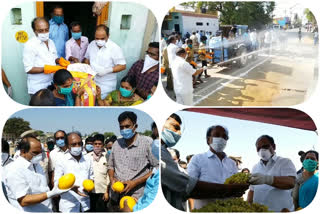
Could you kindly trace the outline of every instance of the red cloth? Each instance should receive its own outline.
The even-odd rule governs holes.
[[[190,108],[184,110],[188,111],[202,113],[214,115],[218,116],[229,117],[238,119],[247,120],[266,123],[278,125],[307,130],[316,131],[317,129],[315,124],[311,118],[306,114],[300,110],[284,108]]]

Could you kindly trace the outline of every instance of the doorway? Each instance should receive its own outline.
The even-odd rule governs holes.
[[[175,24],[174,26],[175,32],[180,32],[180,25],[179,24]]]
[[[80,22],[81,23],[82,31],[82,35],[88,37],[90,43],[94,38],[95,28],[97,24],[97,17],[93,16],[92,9],[94,2],[43,2],[43,16],[47,18],[50,20],[52,16],[52,11],[55,6],[58,5],[62,7],[64,11],[64,23],[68,26],[69,30],[69,37],[71,38],[70,26],[71,22],[76,21]]]

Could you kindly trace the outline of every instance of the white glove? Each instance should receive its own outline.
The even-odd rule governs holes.
[[[207,66],[205,66],[204,65],[203,70],[206,70],[207,68]]]
[[[67,189],[63,189],[63,190],[58,188],[58,186],[54,186],[54,187],[51,191],[47,192],[47,198],[51,198],[58,195],[62,195],[61,194],[66,192],[70,190],[72,188]]]
[[[260,174],[261,173],[255,173],[250,176],[249,183],[253,185],[257,185],[266,184],[271,186],[273,184],[274,178],[273,176]]]
[[[92,63],[91,65],[94,71],[96,71],[98,76],[103,76],[109,73],[112,73],[113,72],[113,68],[112,67],[104,68],[104,67],[99,65],[95,63]]]
[[[12,98],[13,94],[13,91],[11,86],[9,87],[8,87],[7,91],[8,95]]]

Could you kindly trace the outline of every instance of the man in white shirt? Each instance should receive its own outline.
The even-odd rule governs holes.
[[[56,48],[54,42],[49,39],[49,25],[48,21],[44,18],[40,18],[36,17],[32,22],[32,27],[36,37],[31,38],[24,46],[23,59],[24,69],[27,74],[27,79],[28,93],[31,95],[35,94],[38,91],[45,88],[51,84],[52,80],[52,74],[44,74],[44,65],[56,65],[59,61]]]
[[[9,200],[12,205],[20,210],[28,212],[52,212],[52,207],[51,198],[59,195],[70,190],[60,190],[57,185],[50,192],[50,190],[47,184],[46,175],[45,177],[42,167],[38,164],[42,159],[42,150],[41,143],[33,136],[28,135],[23,138],[19,144],[20,149],[21,153],[19,157],[12,163],[8,166],[7,170],[7,174],[5,178],[5,182],[8,192],[8,196]]]
[[[94,71],[97,72],[97,76],[95,78],[96,83],[101,89],[101,99],[105,99],[108,94],[116,89],[117,81],[117,73],[126,69],[126,62],[122,51],[120,47],[115,43],[109,39],[109,28],[104,25],[98,25],[96,29],[95,36],[95,40],[90,43],[88,47],[87,51],[85,55],[84,63],[90,64]]]
[[[174,91],[176,95],[176,100],[179,104],[186,105],[193,105],[193,92],[192,75],[196,75],[200,74],[203,70],[202,68],[198,70],[193,69],[193,67],[187,62],[186,61],[187,54],[186,50],[182,48],[178,48],[175,59],[172,65],[172,71],[174,87]]]
[[[60,177],[66,174],[71,173],[75,175],[76,179],[73,190],[61,195],[59,206],[59,212],[82,212],[90,210],[90,200],[88,195],[84,192],[82,184],[84,180],[89,179],[94,180],[92,162],[88,157],[82,155],[82,150],[83,144],[82,140],[80,133],[72,132],[67,135],[66,142],[69,152],[63,156],[63,158],[57,162],[55,169],[54,176],[54,183],[57,184]]]
[[[247,199],[249,203],[258,203],[267,206],[270,211],[277,212],[286,211],[284,210],[294,211],[294,207],[293,200],[291,195],[292,189],[295,184],[296,173],[296,169],[294,165],[290,159],[281,157],[276,155],[275,152],[276,146],[273,138],[267,135],[263,135],[257,139],[256,144],[256,148],[259,155],[261,159],[253,168],[251,177],[249,181],[250,185],[250,190],[248,194],[248,199]]]
[[[91,207],[90,211],[93,212],[106,212],[107,210],[107,202],[109,198],[108,190],[108,186],[110,182],[109,177],[107,173],[107,153],[104,148],[104,135],[100,134],[96,134],[93,138],[94,138],[93,143],[93,151],[88,153],[87,155],[91,160],[93,164],[93,168],[94,178],[95,187],[93,191],[90,195]]]
[[[208,128],[206,135],[207,143],[209,147],[208,151],[204,153],[194,155],[191,160],[189,164],[187,169],[189,176],[193,177],[201,181],[209,182],[213,183],[224,184],[225,180],[234,174],[238,172],[238,169],[235,162],[231,159],[223,152],[227,144],[227,140],[229,139],[228,130],[220,125],[216,125]],[[214,199],[204,199],[200,200],[195,198],[194,203],[194,208],[198,209],[204,206],[208,203]]]

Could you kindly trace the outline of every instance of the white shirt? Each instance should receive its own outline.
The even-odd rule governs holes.
[[[172,71],[174,86],[174,90],[176,94],[186,94],[193,93],[192,78],[192,76],[196,71],[192,66],[181,57],[177,56],[174,61],[173,65],[172,66]]]
[[[90,63],[94,63],[105,68],[108,68],[113,67],[117,65],[125,65],[126,63],[122,50],[118,45],[109,39],[108,40],[104,46],[99,49],[99,48],[96,43],[95,40],[90,43],[88,47],[87,51],[85,55],[85,58],[90,60]],[[95,80],[97,84],[101,89],[101,96],[103,100],[110,92],[116,90],[117,78],[117,74],[115,73],[109,73],[103,76],[97,76],[96,75]]]
[[[44,65],[56,65],[55,61],[58,57],[56,48],[53,41],[49,39],[48,42],[48,48],[45,43],[40,40],[36,37],[32,37],[29,41],[25,43],[23,55],[23,61],[25,72],[29,72],[33,67],[44,67]],[[40,73],[38,74],[27,74],[27,78],[28,92],[30,94],[34,94],[38,91],[45,88],[51,84],[53,74],[48,74]]]
[[[33,164],[24,158],[20,156],[13,162],[6,167],[7,174],[5,178],[5,182],[6,188],[8,192],[8,198],[11,204],[15,207],[21,210],[28,212],[52,212],[52,206],[51,199],[48,199],[40,203],[28,206],[21,207],[18,201],[18,199],[24,196],[29,195],[43,193],[48,192],[49,188],[47,184],[46,176],[44,174],[42,167],[38,164]]]
[[[172,65],[176,57],[176,51],[178,47],[178,46],[172,43],[170,43],[167,47],[167,51],[169,64],[169,68],[172,68]]]
[[[92,162],[88,157],[81,155],[79,162],[68,152],[61,159],[57,161],[54,173],[54,181],[55,185],[57,185],[59,178],[64,175],[70,173],[74,174],[76,178],[74,185],[79,187],[80,190],[83,187],[82,184],[85,179],[89,179],[94,180]],[[90,201],[89,197],[84,197],[79,195],[71,190],[61,195],[59,206],[59,211],[64,212],[75,212],[86,211],[90,209]],[[82,210],[79,209],[82,208]]]
[[[293,212],[294,208],[293,200],[291,194],[291,190],[283,190],[273,187],[269,185],[264,184],[262,185],[251,185],[250,190],[254,191],[253,202],[261,204],[268,206],[269,210],[279,212],[284,208],[286,208]],[[268,162],[265,166],[262,161],[259,161],[253,168],[251,173],[259,173],[267,175],[278,176],[291,176],[296,177],[296,169],[294,165],[290,159],[281,157],[274,155]]]
[[[49,162],[48,171],[50,172],[54,171],[56,164],[58,160],[62,159],[65,154],[68,153],[68,149],[65,151],[64,151],[59,147],[58,146],[56,147],[50,152],[49,157]]]
[[[226,156],[221,161],[217,155],[213,153],[210,150],[206,152],[199,154],[193,156],[189,164],[187,169],[188,175],[197,179],[201,181],[223,184],[227,178],[238,172],[238,169],[235,162],[231,159]],[[207,199],[203,200],[195,200],[194,207],[195,205],[195,209],[198,209],[213,201],[213,199]]]

